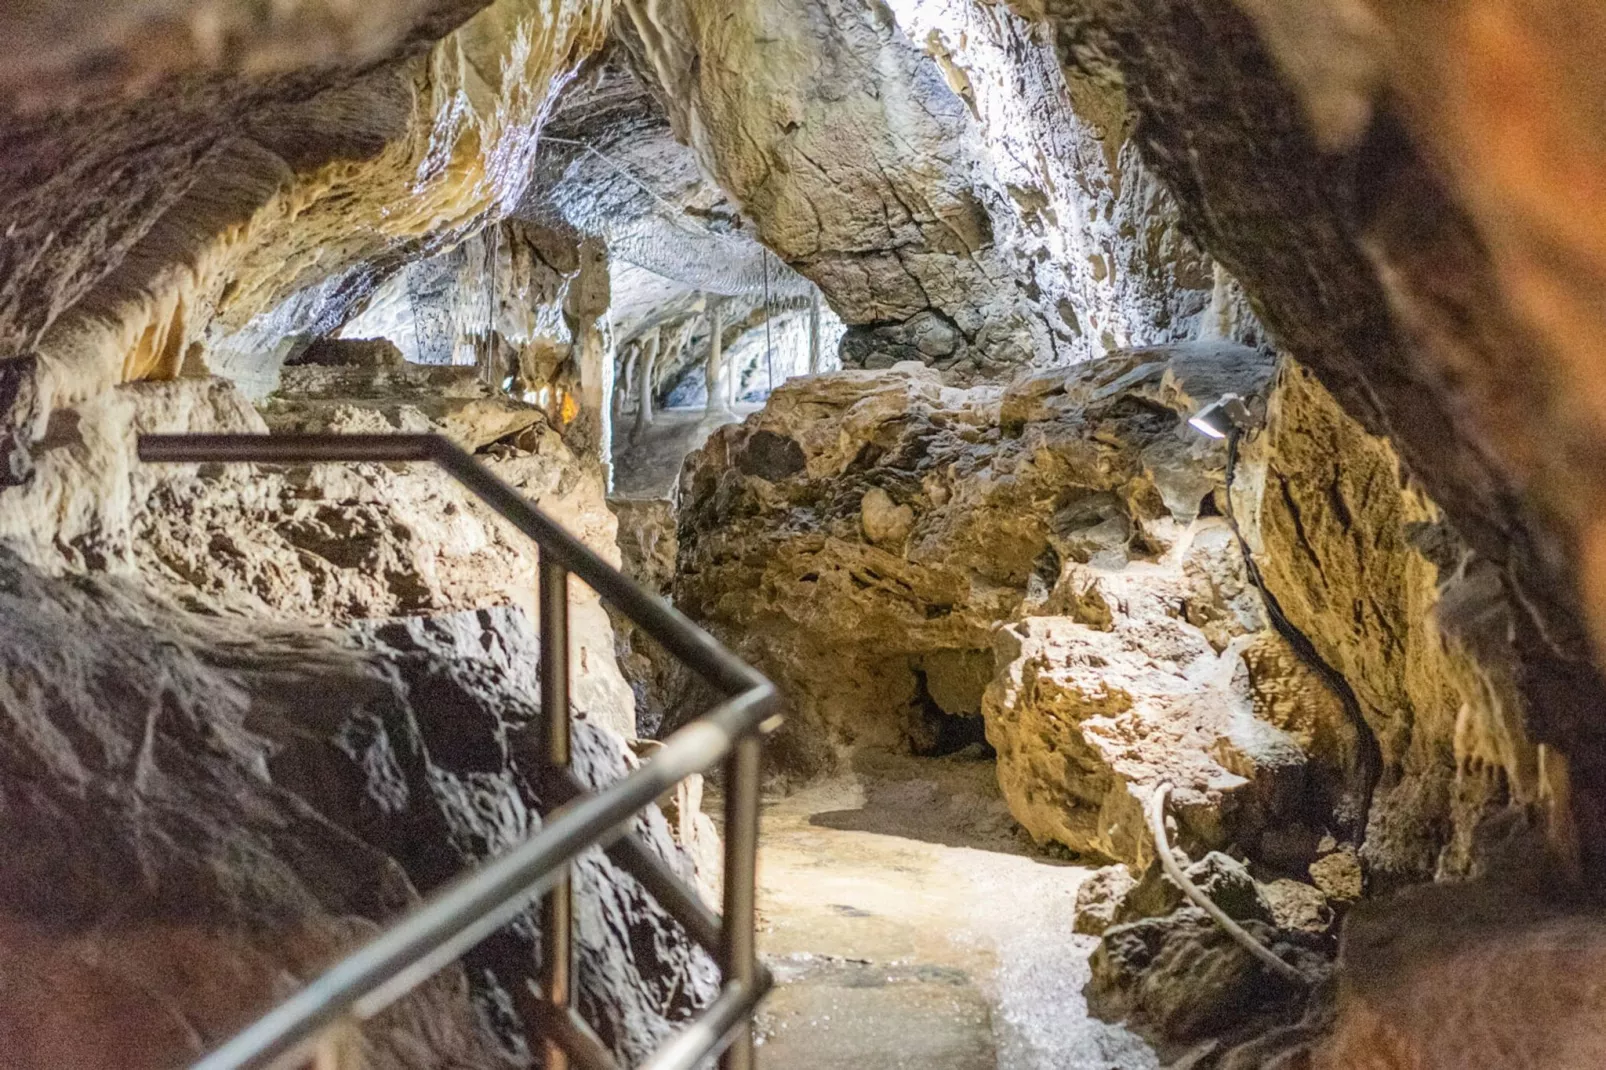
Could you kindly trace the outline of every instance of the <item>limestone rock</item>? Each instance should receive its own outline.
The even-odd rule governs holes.
[[[1270,908],[1273,921],[1279,929],[1304,931],[1315,934],[1323,934],[1331,931],[1335,918],[1334,911],[1322,890],[1310,884],[1285,878],[1280,878],[1259,886],[1259,892]]]
[[[1137,883],[1128,868],[1122,863],[1101,868],[1083,881],[1077,890],[1073,930],[1078,933],[1099,936],[1114,923],[1116,912],[1122,901]]]
[[[1105,932],[1092,959],[1093,976],[1086,990],[1091,1008],[1103,1018],[1132,1018],[1171,1042],[1188,1041],[1241,1024],[1296,995],[1196,907],[1188,907],[1171,914],[1113,926]],[[1259,940],[1292,957],[1300,957],[1300,948],[1277,945],[1276,931],[1264,923],[1249,920],[1244,927]]]
[[[1397,1070],[1413,1067],[1453,1067],[1459,1070],[1586,1070],[1606,1059],[1605,998],[1598,981],[1606,967],[1606,923],[1596,909],[1547,894],[1544,888],[1476,881],[1416,887],[1375,906],[1363,906],[1347,918],[1341,948],[1337,1018],[1331,1039],[1319,1046],[1313,1065],[1319,1070],[1340,1070],[1360,1066]],[[1551,883],[1552,875],[1529,874]]]
[[[1351,903],[1361,899],[1364,889],[1364,876],[1360,861],[1352,849],[1340,848],[1325,855],[1310,865],[1309,870],[1311,880],[1329,900],[1345,903]]]
[[[187,379],[169,383],[129,384],[57,413],[36,452],[36,473],[27,486],[0,489],[0,529],[35,563],[51,569],[138,571],[151,584],[194,608],[286,620],[337,622],[409,614],[430,614],[512,603],[534,613],[536,557],[534,546],[431,465],[320,465],[297,467],[148,465],[132,462],[134,433],[214,431],[262,433],[266,424],[230,383],[216,379]],[[498,446],[481,460],[606,558],[617,560],[614,520],[604,504],[600,473],[576,459],[555,432],[537,423],[523,436],[524,448]],[[574,583],[570,612],[576,706],[625,735],[635,733],[632,694],[617,669],[609,620],[594,591]],[[338,430],[393,430],[382,416],[380,427],[340,424]],[[420,418],[415,430],[437,430],[440,425]]]
[[[677,599],[780,682],[796,711],[776,754],[803,770],[831,763],[838,748],[924,746],[934,737],[926,718],[983,712],[1011,810],[1036,838],[1143,866],[1152,856],[1141,807],[1160,779],[1173,780],[1187,836],[1210,847],[1303,819],[1309,768],[1341,781],[1347,760],[1332,704],[1269,711],[1260,693],[1320,691],[1297,659],[1243,653],[1278,648],[1226,522],[1200,513],[1221,487],[1221,449],[1185,426],[1184,414],[1232,387],[1250,396],[1266,383],[1271,366],[1253,350],[1201,345],[1135,351],[1102,362],[1025,376],[1003,388],[950,388],[931,370],[907,364],[883,373],[849,372],[787,383],[745,426],[722,429],[689,461],[682,482]],[[799,459],[783,469],[750,460],[793,451]]]
[[[190,615],[112,578],[49,579],[0,547],[0,644],[7,652],[7,687],[0,691],[0,762],[7,766],[1,836],[9,862],[0,881],[0,939],[5,943],[8,1063],[17,1067],[165,1067],[186,1061],[219,1041],[439,884],[536,828],[532,630],[516,611],[371,626],[359,635]],[[713,967],[639,891],[595,856],[580,864],[581,1006],[621,1057],[636,1060],[673,1019],[709,996]],[[523,983],[536,965],[527,916],[483,946],[469,972],[450,968],[354,1039],[365,1065],[389,1068],[499,1065],[504,1046],[524,1043],[515,1022],[498,1016],[496,986]],[[577,770],[591,784],[621,776],[630,762],[616,736],[585,720],[576,733]],[[671,865],[686,866],[660,816],[649,810],[639,826]]]
[[[862,525],[865,537],[872,543],[893,550],[899,549],[912,531],[915,519],[913,510],[909,505],[896,505],[884,489],[876,487],[865,493],[860,504]]]
[[[388,341],[322,342],[302,363],[283,369],[279,387],[262,409],[270,429],[280,432],[371,432],[437,430],[471,453],[547,420],[542,409],[491,390],[474,367],[408,365]]]
[[[317,0],[270,12],[243,0],[187,3],[109,0],[89,8],[71,4],[15,4],[0,13],[0,38],[9,44],[0,68],[0,103],[21,111],[56,108],[87,99],[148,90],[151,84],[174,76],[212,74],[274,74],[360,66],[388,56],[416,37],[445,31],[483,6],[484,0],[382,0],[360,6]]]
[[[689,669],[620,612],[607,607],[613,627],[619,669],[634,695],[637,734],[646,739],[659,737],[667,721],[672,724],[686,705],[705,707],[712,698],[700,690]],[[674,505],[667,500],[610,498],[607,505],[618,519],[618,541],[622,572],[650,591],[667,597],[673,583],[677,546]]]
[[[1244,866],[1227,855],[1213,851],[1184,868],[1184,873],[1196,887],[1234,919],[1241,921],[1253,920],[1268,924],[1274,921],[1274,910]],[[1182,889],[1171,881],[1156,860],[1144,873],[1142,877],[1122,898],[1113,914],[1113,923],[1122,924],[1148,917],[1164,916],[1188,904]]]
[[[0,279],[0,352],[37,351],[47,410],[76,404],[119,382],[206,372],[210,355],[242,358],[232,372],[244,378],[270,376],[285,339],[328,332],[405,259],[454,245],[513,204],[522,190],[538,127],[566,76],[605,39],[607,5],[583,0],[495,0],[491,2],[381,0],[372,10],[326,22],[305,43],[340,41],[342,21],[383,31],[355,34],[328,57],[338,62],[315,77],[295,70],[303,61],[280,55],[262,71],[220,62],[178,65],[197,69],[148,95],[90,94],[65,108],[8,122],[4,167],[0,167],[0,227],[23,270]],[[318,2],[263,16],[258,6],[223,1],[206,5],[218,16],[245,16],[247,7],[279,29],[317,27],[337,6]],[[215,48],[242,63],[262,38],[248,32]],[[248,18],[247,31],[268,28]]]
[[[1522,669],[1494,672],[1497,703],[1471,702],[1477,737],[1514,741],[1471,779],[1457,773],[1440,711],[1451,711],[1417,685],[1368,711],[1391,768],[1410,763],[1411,773],[1386,776],[1367,850],[1380,877],[1396,883],[1423,879],[1439,867],[1465,873],[1470,827],[1507,804],[1470,779],[1511,781],[1522,805],[1549,806],[1520,738],[1564,751],[1587,772],[1570,798],[1593,843],[1606,823],[1604,753],[1593,732],[1606,704],[1599,663],[1606,588],[1599,464],[1606,406],[1593,356],[1603,331],[1601,224],[1572,175],[1601,174],[1606,116],[1572,102],[1602,98],[1599,70],[1582,59],[1606,34],[1599,6],[1567,2],[1492,19],[1480,3],[1435,7],[1323,3],[1108,0],[1012,0],[1021,15],[1045,20],[1066,71],[1126,86],[1144,140],[1143,156],[1177,195],[1203,247],[1232,269],[1280,345],[1331,394],[1357,430],[1390,436],[1390,464],[1381,472],[1331,439],[1306,438],[1306,445],[1341,470],[1280,479],[1304,517],[1328,529],[1309,539],[1329,575],[1342,547],[1387,562],[1393,523],[1369,513],[1368,503],[1400,502],[1401,478],[1438,504],[1470,552],[1498,572]],[[1378,637],[1371,603],[1403,605],[1380,574],[1370,584],[1322,594],[1329,621],[1306,630],[1332,640],[1358,625]],[[1486,167],[1486,146],[1507,123],[1536,134],[1496,169]],[[1356,213],[1354,177],[1334,160],[1365,158],[1366,209]],[[1415,647],[1422,612],[1407,612],[1395,646]],[[1336,536],[1349,515],[1382,541]],[[1525,731],[1491,706],[1527,709]],[[1592,873],[1603,866],[1592,847],[1583,854]],[[1425,669],[1435,655],[1401,658]],[[1454,849],[1439,857],[1446,826]],[[1302,569],[1298,557],[1267,556]],[[1552,821],[1552,839],[1569,835]]]

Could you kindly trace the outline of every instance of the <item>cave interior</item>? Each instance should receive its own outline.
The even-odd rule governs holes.
[[[785,719],[765,727],[757,881],[757,953],[775,981],[728,1070],[1599,1070],[1606,1052],[1606,226],[1606,8],[1581,0],[24,0],[0,8],[0,959],[0,1064],[20,1070],[156,1070],[192,1064],[446,889],[537,836],[575,790],[554,778],[544,725],[542,553],[514,524],[429,462],[142,461],[140,435],[435,435],[444,438],[645,591],[669,603],[777,686]],[[573,862],[573,985],[554,981],[548,922],[535,902],[379,1012],[340,1023],[307,1059],[321,1070],[566,1069],[541,994],[562,986],[601,1065],[642,1066],[720,996],[721,959],[613,851],[587,850]],[[572,581],[567,596],[569,770],[585,791],[620,783],[704,721],[718,691],[617,604]],[[633,821],[635,848],[715,912],[731,903],[723,850],[740,787],[717,769],[683,779]]]

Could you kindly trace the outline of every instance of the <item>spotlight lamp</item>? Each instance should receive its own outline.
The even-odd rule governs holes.
[[[1196,430],[1214,439],[1225,439],[1231,432],[1247,430],[1253,424],[1253,417],[1243,398],[1235,393],[1228,393],[1198,411],[1188,422]]]

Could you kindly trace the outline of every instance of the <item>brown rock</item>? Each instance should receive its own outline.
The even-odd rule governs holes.
[[[914,511],[907,505],[896,505],[884,489],[876,487],[868,491],[860,501],[861,521],[865,537],[876,545],[895,550],[900,549],[914,527]]]
[[[1280,878],[1258,886],[1260,894],[1270,907],[1273,921],[1279,929],[1297,930],[1317,934],[1331,931],[1335,916],[1329,904],[1327,896],[1321,889],[1305,883],[1285,878]]]
[[[1351,903],[1360,899],[1365,889],[1364,874],[1358,857],[1353,848],[1346,845],[1312,863],[1309,868],[1311,878],[1316,887],[1330,900],[1342,903]]]
[[[0,936],[7,962],[0,1041],[11,1067],[163,1067],[187,1061],[231,1033],[432,889],[529,834],[538,825],[534,637],[526,619],[513,610],[369,626],[357,633],[290,627],[251,628],[227,618],[191,616],[118,580],[49,579],[0,548],[0,646],[7,651],[7,686],[0,695],[0,762],[6,769],[0,840],[9,863],[0,876]],[[708,997],[713,967],[635,887],[598,857],[579,864],[582,1007],[620,1057],[638,1061],[665,1023]],[[471,954],[469,971],[452,968],[363,1030],[358,1042],[366,1065],[395,1069],[494,1064],[506,1038],[487,1033],[475,1004],[535,975],[527,920]],[[588,784],[612,781],[629,769],[620,740],[584,719],[576,727],[577,772]],[[655,810],[638,827],[672,865],[688,867]]]
[[[1082,882],[1077,889],[1073,927],[1074,932],[1095,936],[1102,935],[1115,921],[1115,914],[1122,901],[1137,883],[1123,863],[1101,868]]]
[[[1351,913],[1346,921],[1341,949],[1338,1018],[1331,1039],[1320,1047],[1314,1063],[1317,1070],[1344,1070],[1362,1066],[1388,1070],[1581,1070],[1602,1066],[1606,1056],[1606,997],[1598,980],[1606,969],[1606,922],[1596,911],[1534,895],[1533,889],[1476,882],[1416,888]]]

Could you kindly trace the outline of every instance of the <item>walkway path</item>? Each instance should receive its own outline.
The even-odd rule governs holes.
[[[614,426],[614,496],[629,498],[671,498],[686,454],[702,446],[711,432],[726,423],[737,422],[759,409],[759,405],[742,403],[728,413],[710,418],[702,407],[691,409],[669,409],[659,412],[641,441],[631,441],[632,414]]]
[[[856,774],[799,791],[768,806],[761,841],[761,948],[781,982],[760,1016],[762,1070],[1151,1070],[1158,1064],[1145,1045],[1122,1029],[1089,1019],[1081,993],[1093,940],[1070,933],[1074,891],[1087,870],[1053,863],[1030,851],[1008,817],[985,760],[884,758],[862,759]]]

